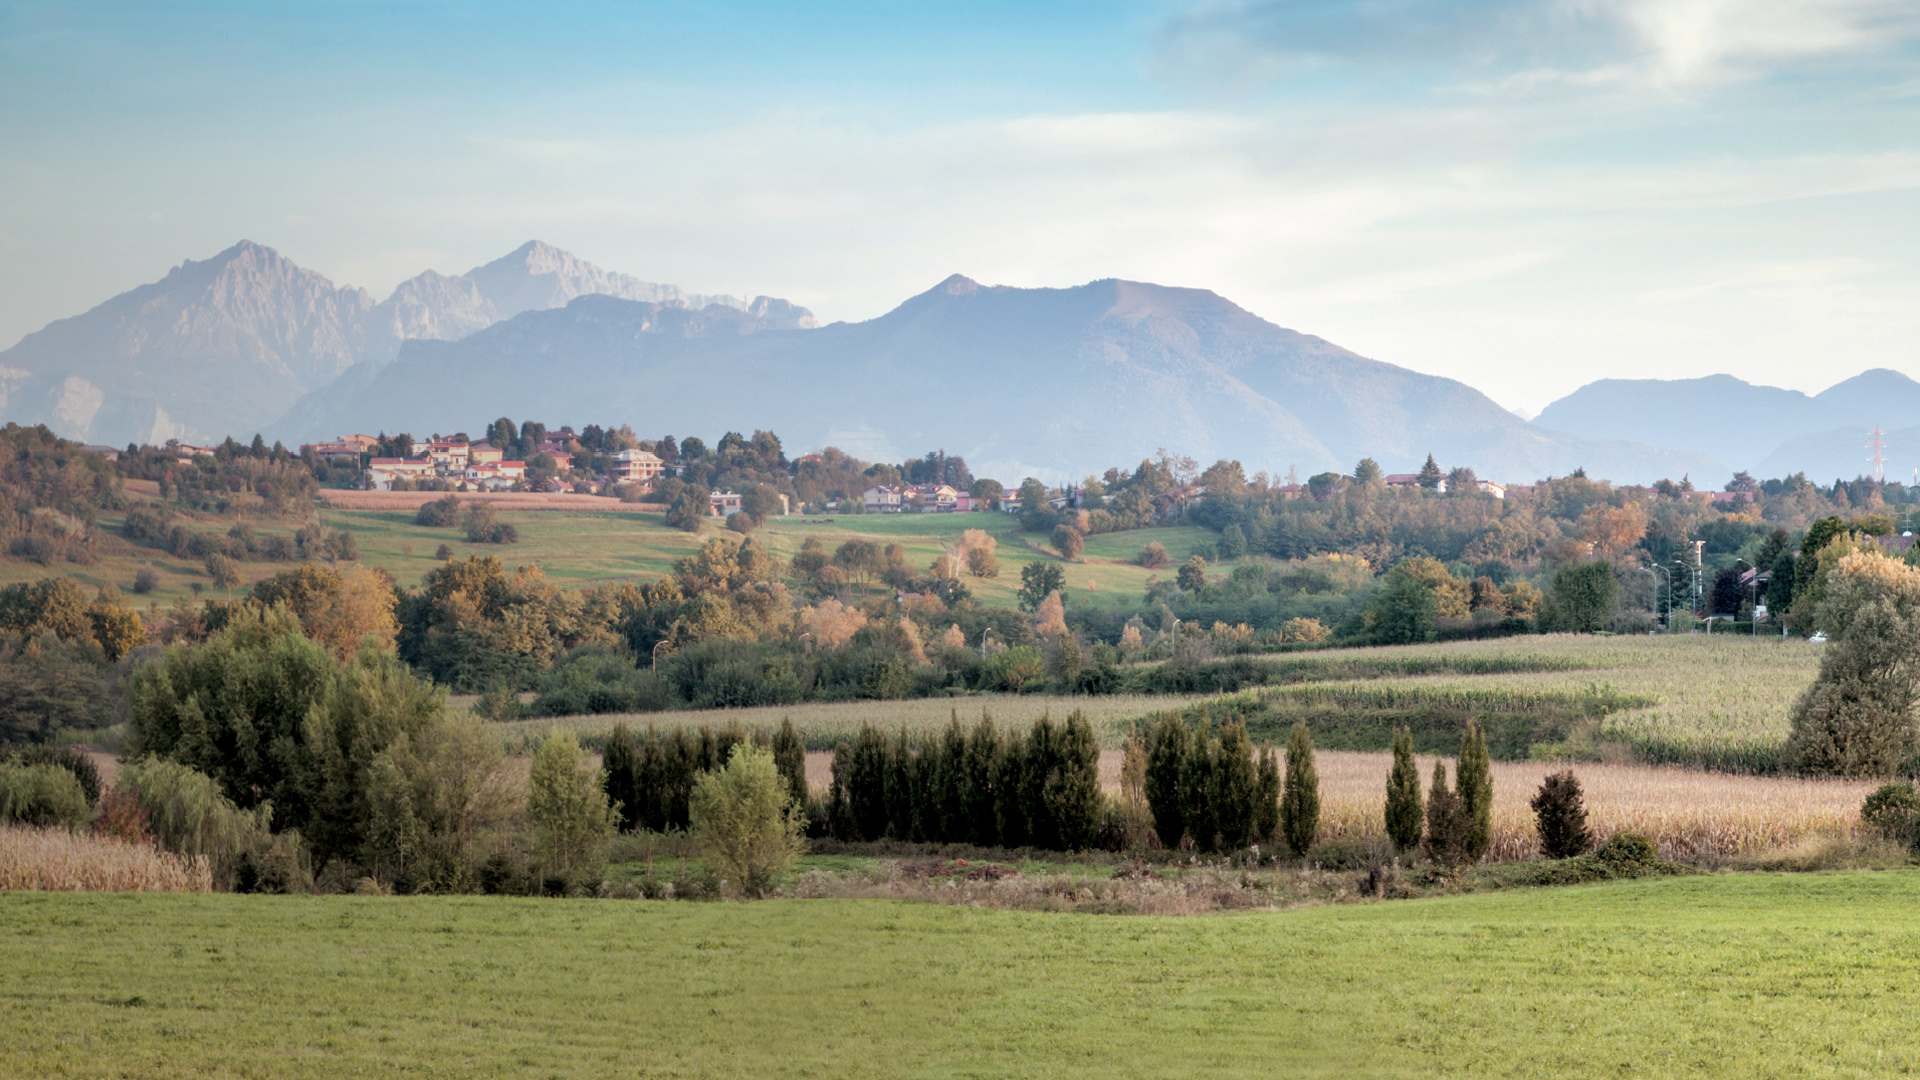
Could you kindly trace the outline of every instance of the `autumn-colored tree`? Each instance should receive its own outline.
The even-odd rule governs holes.
[[[1057,589],[1048,594],[1037,608],[1035,634],[1043,638],[1065,635],[1068,631],[1064,618],[1064,604]]]
[[[830,651],[844,646],[868,621],[866,615],[858,609],[844,605],[838,599],[828,598],[808,609],[803,616],[817,648]]]

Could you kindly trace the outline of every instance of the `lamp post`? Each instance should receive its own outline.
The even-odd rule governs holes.
[[[658,658],[662,647],[672,648],[671,640],[663,639],[657,642],[652,651],[652,669],[657,675],[658,667]]]
[[[1672,604],[1672,586],[1670,569],[1657,565],[1642,567],[1643,571],[1653,574],[1657,572],[1667,574],[1667,601],[1665,626],[1668,632],[1672,632],[1671,624]]]

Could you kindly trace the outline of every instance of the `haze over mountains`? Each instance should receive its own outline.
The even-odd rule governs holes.
[[[104,443],[214,440],[268,428],[304,393],[329,385],[354,365],[390,363],[405,340],[456,339],[526,311],[559,306],[581,295],[602,294],[661,304],[745,309],[750,305],[731,296],[704,296],[606,271],[541,242],[529,242],[506,256],[455,277],[428,271],[400,285],[378,304],[362,289],[339,286],[262,245],[243,241],[205,261],[184,263],[157,283],[134,289],[76,317],[56,321],[0,354],[0,416],[26,423],[42,422],[69,437]],[[812,325],[805,310],[762,298],[770,313],[792,326]]]
[[[247,241],[33,334],[0,355],[0,416],[96,443],[207,441],[261,431],[294,444],[353,431],[472,432],[497,415],[555,423],[628,423],[644,434],[777,430],[793,453],[833,444],[865,458],[896,460],[937,448],[964,455],[981,475],[1069,480],[1165,449],[1200,459],[1239,458],[1251,472],[1347,470],[1369,455],[1390,471],[1413,471],[1430,451],[1445,465],[1471,465],[1483,477],[1522,482],[1579,468],[1625,483],[1688,475],[1700,486],[1717,486],[1740,467],[1766,477],[1804,470],[1817,479],[1865,472],[1865,432],[1877,422],[1888,429],[1890,477],[1920,460],[1920,384],[1892,371],[1872,370],[1811,397],[1723,376],[1673,381],[1600,380],[1524,422],[1463,382],[1413,372],[1267,322],[1210,292],[1110,279],[1058,290],[984,286],[957,274],[875,320],[818,327],[809,311],[779,299],[700,295],[610,272],[537,240],[459,276],[425,271],[377,303],[364,290],[336,285],[268,248]]]

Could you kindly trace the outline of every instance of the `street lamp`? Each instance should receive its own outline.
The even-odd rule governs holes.
[[[1671,622],[1672,606],[1672,586],[1670,570],[1657,564],[1652,566],[1642,566],[1642,570],[1651,574],[1656,572],[1667,574],[1667,602],[1665,626],[1668,632],[1672,632]]]
[[[652,671],[657,674],[658,668],[658,658],[662,647],[672,648],[671,640],[663,639],[657,642],[652,651]]]

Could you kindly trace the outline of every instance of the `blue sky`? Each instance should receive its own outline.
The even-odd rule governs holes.
[[[457,273],[537,236],[609,268],[703,292],[785,295],[830,319],[867,319],[955,271],[992,283],[1065,286],[1109,275],[1214,289],[1266,318],[1411,368],[1459,377],[1527,413],[1595,377],[1683,377],[1721,371],[1812,392],[1871,365],[1920,372],[1920,4],[1887,0],[1573,0],[1308,2],[1253,3],[734,5],[680,4],[0,4],[0,344],[247,237],[377,296],[424,268]]]

